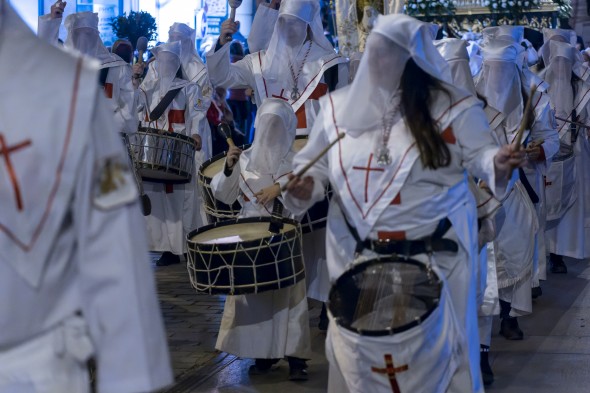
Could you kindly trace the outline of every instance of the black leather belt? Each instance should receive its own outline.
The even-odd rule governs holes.
[[[376,253],[386,255],[394,254],[404,256],[411,256],[421,254],[427,254],[433,252],[458,252],[458,245],[455,241],[443,238],[444,234],[453,226],[448,218],[441,219],[436,229],[433,234],[424,238],[416,240],[361,240],[356,229],[348,221],[343,211],[342,213],[345,222],[350,232],[357,242],[355,252],[360,253],[365,249],[369,249]]]

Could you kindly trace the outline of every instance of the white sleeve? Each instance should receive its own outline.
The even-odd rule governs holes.
[[[211,157],[211,152],[212,148],[211,143],[211,132],[209,127],[205,127],[204,123],[207,121],[206,116],[207,108],[204,106],[200,87],[196,83],[192,83],[186,86],[187,98],[185,117],[185,123],[187,127],[187,135],[191,136],[196,135],[200,136],[202,143],[202,147],[199,155],[207,159]]]
[[[502,199],[510,186],[510,181],[496,180],[496,173],[494,163],[494,158],[499,149],[499,145],[490,127],[484,112],[480,107],[472,107],[461,114],[452,122],[452,129],[454,134],[461,149],[461,154],[462,166],[472,175],[486,182],[494,194],[498,199]]]
[[[557,131],[552,125],[556,123],[553,119],[554,114],[549,104],[547,104],[535,121],[531,130],[531,141],[545,140],[544,141],[541,146],[544,152],[545,160],[536,164],[541,167],[543,172],[546,168],[547,164],[551,162],[552,158],[559,150],[560,144],[559,135]]]
[[[117,107],[115,111],[115,115],[117,119],[117,123],[121,124],[121,131],[128,133],[133,133],[137,131],[138,122],[137,115],[137,94],[132,82],[132,75],[130,66],[115,67],[120,69],[118,82],[119,88]]]
[[[62,18],[52,18],[51,14],[47,14],[39,17],[38,20],[38,37],[49,43],[54,46],[58,46],[59,30],[62,22]]]
[[[214,176],[211,182],[211,188],[213,192],[213,196],[220,201],[226,204],[231,204],[235,202],[239,195],[240,164],[239,160],[235,165],[230,176],[226,176],[223,171]],[[225,169],[225,159],[223,167]]]
[[[249,52],[252,53],[267,49],[279,14],[278,10],[259,4],[254,17],[249,35],[247,39]]]
[[[91,337],[96,349],[99,392],[121,393],[158,390],[170,384],[173,380],[167,343],[152,270],[150,264],[144,218],[141,216],[138,199],[111,204],[108,208],[98,208],[94,202],[97,192],[101,192],[96,175],[105,162],[116,160],[122,165],[129,165],[119,135],[115,132],[111,112],[102,91],[98,91],[91,132],[100,136],[89,143],[87,155],[80,168],[80,179],[76,187],[74,216],[78,238],[77,250],[78,256],[79,293],[83,315],[88,320]],[[123,187],[136,185],[123,183]]]
[[[310,200],[305,201],[295,198],[288,192],[283,193],[283,197],[286,207],[296,216],[303,213],[316,203],[325,198],[325,188],[329,182],[329,163],[328,156],[326,154],[305,173],[304,177],[311,176],[314,181],[314,188]],[[308,142],[302,150],[295,155],[293,162],[294,173],[297,173],[320,153],[330,143],[327,138],[324,128],[324,112],[322,109],[318,114],[310,133]]]
[[[211,83],[215,86],[226,88],[250,88],[255,89],[255,81],[252,66],[252,55],[248,55],[243,59],[231,64],[229,55],[230,45],[226,44],[215,52],[215,47],[210,50],[206,55],[208,72]]]

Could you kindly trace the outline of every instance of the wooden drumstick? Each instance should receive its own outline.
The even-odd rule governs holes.
[[[217,129],[223,138],[224,137],[229,146],[230,147],[234,147],[236,146],[231,136],[231,128],[227,123],[223,123],[223,122],[218,125]]]
[[[242,1],[243,0],[232,0],[234,1],[230,1],[229,4],[231,8],[230,15],[229,19],[233,22],[235,22],[236,9],[241,5]],[[233,38],[232,35],[228,34],[226,38],[229,41]]]
[[[344,138],[346,134],[340,133],[337,138],[333,141],[327,146],[313,159],[307,164],[299,171],[295,175],[295,177],[301,177],[331,149],[337,142]],[[281,189],[282,192],[286,190],[291,182],[292,181],[288,181]]]
[[[513,144],[516,142],[515,147],[516,152],[520,150],[524,133],[526,129],[528,124],[528,120],[533,114],[532,101],[535,94],[537,90],[537,85],[532,85],[525,107],[522,120],[516,135],[514,139]]]
[[[569,120],[559,117],[555,116],[555,119],[561,121],[574,125],[578,127],[583,128],[590,129],[590,126],[586,125],[585,124]]]

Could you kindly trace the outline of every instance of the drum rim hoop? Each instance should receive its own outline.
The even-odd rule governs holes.
[[[233,249],[236,243],[240,243],[245,247],[253,246],[258,244],[265,239],[271,239],[278,235],[297,237],[297,235],[301,233],[301,230],[299,222],[295,220],[287,218],[281,218],[281,222],[295,226],[294,230],[285,231],[284,233],[272,234],[253,240],[229,243],[211,243],[207,244],[203,243],[198,243],[191,240],[194,236],[215,228],[239,224],[258,223],[271,223],[271,217],[249,217],[247,218],[240,218],[230,219],[206,225],[196,229],[188,233],[185,240],[190,247],[199,244],[200,248],[207,247],[221,249],[228,247]],[[189,252],[193,251],[189,247]]]
[[[192,137],[182,134],[176,132],[159,129],[152,127],[139,127],[136,134],[147,134],[160,136],[165,137],[171,137],[175,138],[180,139],[189,143],[194,147],[196,146],[196,143]],[[129,134],[132,135],[134,134]]]
[[[332,285],[330,289],[327,304],[328,310],[330,310],[331,298],[335,288],[341,280],[354,274],[372,265],[385,262],[390,263],[396,263],[400,262],[407,263],[420,267],[422,271],[426,271],[426,264],[415,259],[399,257],[392,255],[388,256],[381,256],[358,263],[340,275]],[[404,325],[394,328],[379,330],[373,330],[369,331],[355,328],[341,324],[338,318],[333,318],[337,325],[346,330],[361,336],[376,337],[388,336],[404,332],[422,324],[435,311],[441,306],[439,302],[420,317]],[[440,287],[440,293],[439,300],[443,294],[443,287],[444,283],[436,272],[432,271],[438,280]]]

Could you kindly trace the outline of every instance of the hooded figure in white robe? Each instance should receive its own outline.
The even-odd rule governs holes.
[[[242,357],[255,358],[256,362],[251,372],[265,371],[270,360],[288,357],[291,369],[298,367],[300,372],[306,373],[304,359],[308,359],[311,354],[308,311],[306,295],[306,284],[303,280],[290,287],[256,294],[232,296],[227,296],[216,349]],[[210,184],[215,198],[225,203],[230,204],[238,200],[242,207],[239,217],[243,218],[248,217],[270,216],[273,210],[274,197],[265,203],[258,203],[260,191],[274,187],[280,187],[287,182],[287,174],[291,172],[294,153],[292,147],[295,137],[296,117],[289,104],[279,99],[266,99],[259,108],[256,120],[258,127],[252,146],[240,154],[238,162],[231,168],[231,174],[226,174],[227,170],[216,175]],[[289,216],[289,211],[284,209],[283,216]]]
[[[330,367],[329,392],[390,392],[394,381],[402,391],[465,392],[483,392],[479,364],[479,342],[477,329],[476,278],[478,261],[477,242],[476,205],[467,185],[466,170],[484,181],[501,198],[506,192],[510,170],[500,164],[508,148],[500,151],[490,130],[480,102],[467,91],[454,87],[448,65],[433,46],[430,25],[404,15],[389,15],[379,18],[367,42],[367,47],[353,84],[321,99],[321,111],[311,133],[310,143],[295,157],[295,170],[299,170],[341,133],[347,135],[308,171],[305,178],[293,183],[285,198],[286,206],[297,214],[321,198],[323,188],[329,181],[335,193],[328,215],[327,251],[328,267],[332,282],[356,262],[379,256],[366,248],[355,255],[359,243],[369,241],[374,244],[378,241],[403,244],[432,235],[446,217],[453,225],[443,237],[458,242],[458,252],[438,252],[432,255],[418,254],[411,257],[434,266],[446,282],[436,325],[421,325],[397,336],[371,337],[351,335],[331,319],[326,345]],[[450,164],[433,170],[423,164],[430,154],[421,155],[416,141],[403,116],[404,111],[424,108],[420,103],[408,108],[412,92],[428,93],[431,98],[421,97],[419,102],[430,102],[429,113],[437,125],[438,136],[449,150]],[[383,364],[384,357],[392,356],[398,365],[408,365],[408,370],[388,377],[371,368]],[[440,338],[445,344],[436,341],[421,345],[423,336]],[[358,232],[355,237],[346,222]]]
[[[97,392],[120,393],[158,391],[173,382],[166,340],[136,190],[124,150],[112,119],[109,106],[96,82],[99,72],[96,61],[59,50],[36,38],[5,0],[0,0],[0,81],[4,95],[0,99],[0,218],[0,392],[68,392],[85,393],[91,391],[86,361],[93,356],[97,364]],[[16,63],[23,70],[37,69],[42,62],[45,73],[10,73]],[[26,94],[22,87],[29,84],[35,85],[34,94]],[[36,116],[28,115],[33,108]]]
[[[234,63],[229,62],[229,42],[222,45],[218,42],[216,47],[207,53],[207,65],[212,83],[216,86],[227,88],[251,88],[254,92],[254,101],[259,106],[265,98],[280,98],[291,104],[298,120],[297,135],[308,135],[319,108],[318,99],[328,92],[348,84],[347,59],[336,53],[324,34],[320,14],[320,5],[318,0],[290,0],[281,3],[274,29],[267,49],[253,53]]]
[[[478,322],[481,348],[480,363],[484,385],[490,385],[493,381],[493,374],[490,367],[488,357],[492,316],[499,313],[498,290],[495,259],[493,257],[493,247],[491,243],[495,237],[495,225],[494,216],[500,205],[499,201],[488,191],[475,183],[474,179],[470,177],[469,182],[470,189],[476,199],[478,223],[478,242],[480,253],[478,293]],[[474,95],[477,95],[473,79],[471,75],[470,60],[467,50],[467,42],[459,39],[448,38],[439,41],[435,41],[435,45],[443,57],[449,64],[455,85],[468,91]]]
[[[139,97],[138,114],[141,125],[192,137],[196,140],[198,149],[197,156],[202,156],[205,160],[211,157],[210,147],[201,143],[207,140],[208,130],[201,128],[202,120],[206,114],[206,108],[201,106],[202,98],[201,91],[198,85],[178,77],[181,66],[181,42],[173,42],[158,46],[152,49],[156,59],[153,66],[154,76],[144,80],[139,88]],[[185,238],[188,233],[202,225],[196,182],[197,159],[193,168],[192,179],[190,183],[169,185],[161,183],[144,182],[144,190],[151,200],[152,214],[146,217],[151,250],[165,253],[160,263],[164,265],[175,262],[179,259],[170,255],[178,256],[186,252]],[[159,119],[150,122],[149,113],[155,109],[169,91],[181,88]]]
[[[98,60],[100,64],[101,72],[98,79],[111,106],[114,114],[116,127],[119,132],[132,133],[137,130],[136,104],[136,96],[132,81],[131,66],[118,56],[109,52],[100,39],[98,27],[98,14],[91,12],[79,12],[67,16],[64,24],[68,33],[64,46],[68,50],[74,50]],[[51,14],[39,17],[39,36],[57,46],[57,39],[62,18],[53,18]]]
[[[559,148],[558,136],[553,124],[553,116],[547,95],[537,90],[531,101],[533,117],[522,138],[523,149],[527,152],[527,164],[520,172],[518,181],[512,193],[502,202],[503,207],[496,216],[497,237],[494,244],[501,304],[502,328],[501,332],[507,339],[520,340],[524,336],[515,317],[526,315],[532,313],[531,286],[539,286],[532,281],[540,271],[539,264],[544,262],[544,253],[539,226],[543,224],[545,197],[543,176],[553,156]],[[486,110],[491,126],[495,131],[501,144],[512,144],[522,120],[527,97],[530,91],[530,80],[523,70],[526,53],[520,44],[523,33],[519,27],[507,28],[495,35],[490,33],[485,39],[483,48],[484,60],[483,70],[476,81],[477,92],[485,97],[488,103]]]
[[[546,184],[550,208],[548,212],[546,238],[548,252],[550,253],[551,271],[555,273],[566,273],[567,269],[563,260],[563,256],[579,259],[590,258],[590,172],[588,168],[590,164],[590,147],[587,130],[574,128],[569,123],[556,119],[561,145],[559,162],[555,162],[547,175]],[[586,74],[590,74],[572,43],[572,30],[544,29],[545,45],[539,50],[546,65],[542,75],[550,84],[549,95],[557,117],[586,124],[590,120],[588,114],[588,103],[590,99],[590,84]],[[573,168],[570,160],[564,159],[573,149]]]

